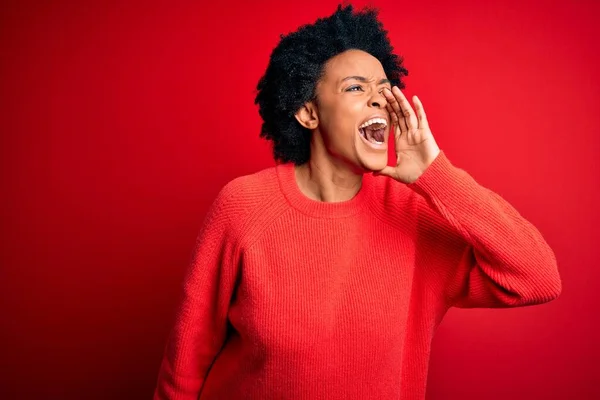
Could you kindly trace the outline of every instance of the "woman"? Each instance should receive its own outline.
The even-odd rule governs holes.
[[[258,84],[257,105],[264,121],[261,135],[272,142],[277,166],[233,180],[222,189],[206,216],[185,283],[183,301],[161,365],[155,399],[424,399],[431,338],[449,307],[513,307],[544,303],[556,298],[562,290],[555,257],[540,233],[500,196],[476,183],[468,173],[452,165],[434,139],[421,101],[413,96],[414,110],[401,91],[406,73],[373,9],[355,13],[350,5],[329,16],[284,37],[273,51],[267,71]],[[397,153],[397,166],[386,166],[391,125]]]

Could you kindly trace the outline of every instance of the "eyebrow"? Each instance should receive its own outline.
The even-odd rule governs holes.
[[[342,79],[342,82],[353,79],[356,80],[366,83],[368,82],[368,79],[362,76],[349,76]],[[391,81],[388,79],[384,78],[379,81],[378,85],[389,83],[391,84]]]

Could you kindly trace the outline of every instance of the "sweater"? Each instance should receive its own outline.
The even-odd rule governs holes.
[[[539,304],[558,298],[562,288],[554,254],[538,230],[499,195],[478,184],[466,171],[452,165],[443,150],[416,181],[407,185],[385,176],[364,175],[359,192],[349,201],[327,203],[311,199],[303,194],[296,183],[294,164],[284,163],[232,180],[222,188],[204,219],[184,282],[181,302],[161,363],[154,399],[190,400],[237,399],[386,399],[423,400],[425,396],[431,340],[449,307],[512,307]]]

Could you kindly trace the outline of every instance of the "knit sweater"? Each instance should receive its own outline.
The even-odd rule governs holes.
[[[559,296],[562,287],[555,256],[539,231],[500,196],[477,183],[467,172],[452,165],[443,151],[414,183],[404,184],[385,176],[364,175],[360,191],[349,201],[331,203],[306,198],[297,185],[293,163],[282,164],[233,180],[225,185],[210,208],[202,226],[184,283],[182,301],[162,359],[154,399],[298,399],[386,399],[423,400],[425,395],[431,341],[437,327],[450,307],[512,307],[544,303]]]

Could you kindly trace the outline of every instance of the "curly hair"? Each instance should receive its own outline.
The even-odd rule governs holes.
[[[275,160],[285,163],[292,162],[298,166],[310,160],[310,147],[311,131],[300,124],[295,118],[295,114],[306,102],[317,99],[315,92],[317,83],[322,76],[326,62],[333,57],[347,50],[354,49],[365,51],[380,61],[388,79],[400,88],[405,88],[401,77],[409,75],[403,64],[403,58],[395,54],[382,24],[377,18],[378,10],[369,7],[354,13],[352,5],[338,5],[336,12],[329,17],[317,19],[315,23],[301,26],[294,32],[280,36],[281,40],[273,50],[265,73],[258,83],[255,102],[259,107],[259,113],[263,121],[260,136],[273,142],[273,153]]]

